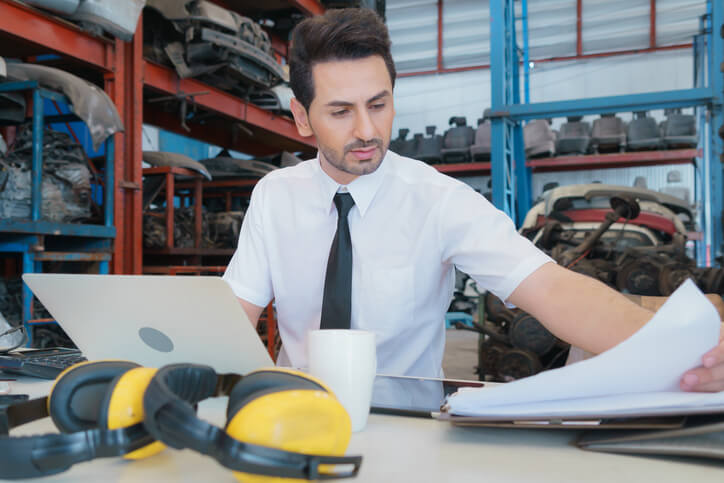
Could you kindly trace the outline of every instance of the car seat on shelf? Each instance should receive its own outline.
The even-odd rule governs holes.
[[[398,138],[391,141],[389,147],[389,149],[398,154],[402,156],[413,157],[415,154],[416,149],[415,140],[413,139],[408,140],[407,136],[409,133],[409,129],[405,128],[400,128],[398,134]]]
[[[491,152],[491,124],[488,119],[484,118],[478,119],[478,124],[474,138],[474,143],[470,148],[470,154],[473,161],[486,161],[490,160]]]
[[[557,154],[585,154],[588,150],[591,139],[591,131],[590,124],[582,120],[582,116],[569,116],[566,123],[562,124],[560,130],[556,143],[556,150]]]
[[[426,131],[427,137],[420,136],[417,146],[417,152],[415,158],[424,162],[432,164],[441,162],[441,150],[443,146],[443,138],[440,134],[435,134],[436,126],[426,126]]]
[[[594,120],[592,129],[591,142],[592,149],[597,152],[606,152],[621,151],[624,149],[626,141],[626,126],[622,119],[616,116],[614,112],[607,114],[602,114],[599,119]]]
[[[655,119],[647,116],[645,111],[639,111],[634,113],[634,118],[629,124],[627,128],[627,149],[633,151],[659,149],[661,146],[661,138],[660,131]]]
[[[474,137],[474,131],[471,126],[467,126],[467,121],[465,117],[452,116],[449,121],[449,125],[453,126],[445,132],[443,140],[443,147],[441,150],[442,163],[456,163],[469,161],[470,157],[470,147],[473,143]]]
[[[690,114],[682,114],[680,109],[666,109],[667,118],[662,123],[662,133],[664,146],[669,149],[686,148],[692,148],[696,147],[698,143],[698,139],[695,116]]]
[[[549,120],[540,119],[532,121],[525,125],[523,130],[524,136],[525,154],[528,158],[553,156],[555,153],[556,135],[551,128]]]

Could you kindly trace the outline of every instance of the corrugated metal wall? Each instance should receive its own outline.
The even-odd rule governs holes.
[[[576,55],[576,0],[528,0],[530,55],[533,62],[531,73],[531,102],[539,102],[649,92],[693,87],[693,55],[689,49],[563,62],[535,62],[536,59]],[[477,119],[490,104],[490,77],[487,69],[464,72],[398,78],[395,91],[396,117],[393,134],[400,128],[409,128],[411,133],[424,132],[426,125],[435,125],[439,134],[444,131],[451,116],[467,116],[468,124],[475,126]],[[606,51],[649,48],[650,0],[583,0],[582,23],[583,54]],[[399,72],[435,70],[437,66],[437,0],[387,0],[387,18],[393,45],[393,55]],[[443,68],[450,68],[489,64],[489,6],[486,0],[443,0]],[[561,185],[597,181],[631,186],[637,176],[646,176],[649,188],[658,190],[667,186],[667,173],[673,169],[681,171],[682,182],[676,184],[694,190],[694,168],[690,166],[663,166],[608,170],[538,173],[533,176],[533,197],[538,196],[546,183],[557,180]],[[658,46],[688,43],[699,30],[699,18],[705,11],[705,0],[656,0],[656,40]],[[482,192],[487,191],[487,177],[477,177],[466,180]],[[651,115],[660,120],[664,118],[663,111],[653,111]],[[557,118],[552,124],[555,129],[566,120]],[[625,121],[631,120],[631,113],[620,113]],[[586,120],[591,121],[599,116],[587,116]]]
[[[582,46],[584,55],[606,51],[649,48],[650,0],[582,0]],[[387,0],[387,22],[393,42],[393,54],[399,72],[434,70],[437,64],[437,0]],[[443,0],[443,67],[450,68],[489,64],[489,5],[487,0]],[[529,38],[530,57],[534,59],[576,55],[576,0],[528,0]],[[663,46],[689,42],[699,27],[699,17],[705,13],[705,2],[701,0],[656,0],[656,45]]]

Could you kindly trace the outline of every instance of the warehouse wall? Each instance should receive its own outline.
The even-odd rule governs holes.
[[[649,92],[693,87],[693,55],[690,49],[564,62],[533,62],[530,77],[530,102],[540,102]],[[393,128],[393,138],[400,128],[410,128],[411,134],[425,132],[425,126],[436,125],[438,134],[446,131],[451,116],[466,116],[469,125],[476,126],[477,120],[490,105],[490,73],[488,68],[463,72],[397,78],[395,91],[395,106],[397,114]],[[650,0],[583,0],[583,54],[614,50],[648,48]],[[435,70],[437,63],[437,0],[387,0],[387,16],[396,64],[400,73]],[[489,2],[482,0],[443,0],[443,67],[450,68],[489,64]],[[576,0],[528,0],[529,10],[530,53],[532,59],[576,55]],[[659,190],[668,188],[667,174],[675,168],[681,173],[681,181],[674,184],[689,189],[694,198],[696,172],[693,167],[684,165],[534,174],[532,190],[535,199],[547,182],[556,181],[562,185],[597,181],[614,184],[632,185],[636,177],[644,176],[650,189]],[[688,43],[699,30],[699,18],[705,11],[704,0],[657,0],[657,46]],[[466,178],[466,182],[486,193],[488,177]],[[665,117],[662,110],[650,113],[660,121]],[[553,119],[553,127],[558,128],[566,119]],[[619,113],[626,122],[632,118],[632,113]],[[589,122],[599,116],[586,116]]]
[[[538,102],[639,93],[693,87],[693,63],[691,51],[682,50],[596,59],[584,61],[538,63],[531,72],[530,91],[531,102]],[[409,128],[411,133],[424,132],[426,125],[436,125],[439,132],[445,131],[451,116],[466,116],[469,125],[476,126],[476,121],[490,105],[490,72],[486,69],[457,73],[430,75],[398,78],[395,89],[395,108],[397,113],[393,129],[395,134],[399,128]],[[622,113],[621,117],[628,121],[631,117],[631,113]],[[664,112],[652,112],[653,116],[661,119]],[[566,119],[554,119],[555,128]],[[592,120],[599,116],[589,116],[585,119]]]

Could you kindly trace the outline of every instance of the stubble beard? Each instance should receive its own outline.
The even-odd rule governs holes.
[[[385,156],[387,148],[381,139],[377,138],[368,141],[363,141],[357,140],[345,146],[342,155],[333,149],[326,146],[319,146],[319,149],[327,162],[335,168],[343,172],[357,176],[369,174],[377,170]],[[346,156],[353,150],[367,148],[372,146],[376,146],[378,152],[376,156],[368,160],[358,161],[347,161]]]

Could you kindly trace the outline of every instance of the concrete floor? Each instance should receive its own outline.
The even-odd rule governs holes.
[[[477,365],[477,348],[479,334],[469,331],[453,329],[448,329],[446,332],[446,339],[445,350],[443,360],[443,369],[446,378],[469,380],[478,380],[478,375],[474,372]]]

